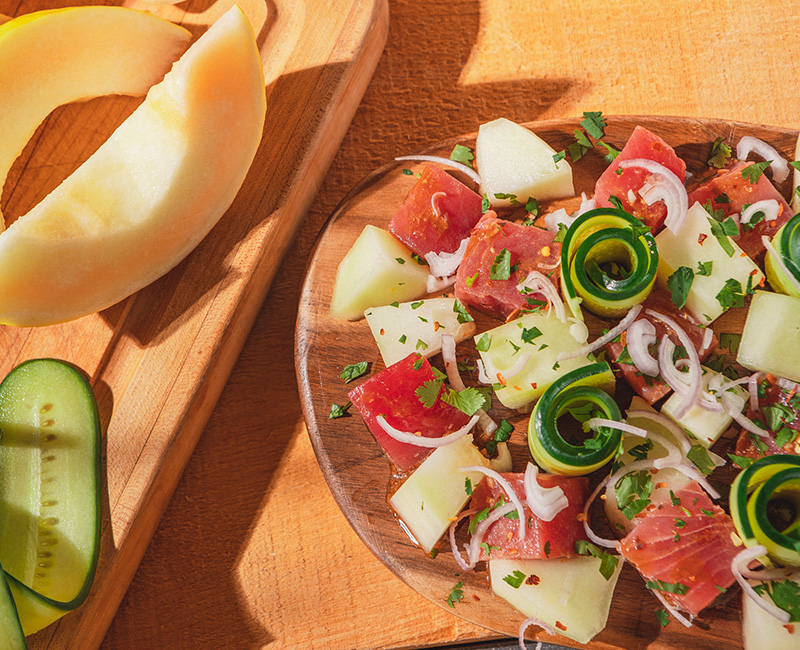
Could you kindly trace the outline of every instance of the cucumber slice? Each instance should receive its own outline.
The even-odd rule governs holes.
[[[79,371],[67,363],[52,359],[39,359],[26,362],[15,368],[0,385],[0,562],[5,570],[25,635],[36,632],[76,607],[87,598],[97,565],[101,521],[100,424],[97,404],[91,387]]]
[[[3,647],[9,650],[27,650],[27,646],[24,634],[21,626],[12,594],[1,567],[0,568],[0,639],[3,639]]]

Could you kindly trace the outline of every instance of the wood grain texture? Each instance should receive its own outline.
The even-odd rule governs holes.
[[[90,598],[81,608],[28,640],[30,649],[98,648],[222,389],[272,281],[322,179],[366,87],[383,46],[387,28],[386,4],[378,0],[368,3],[335,0],[309,3],[239,2],[254,27],[264,67],[268,105],[264,137],[247,178],[233,204],[207,238],[173,271],[127,300],[103,312],[62,325],[36,329],[1,328],[0,374],[29,357],[54,356],[73,362],[88,373],[98,396],[104,431],[104,464],[103,527],[99,568]],[[105,97],[57,109],[42,125],[12,169],[4,190],[4,212],[12,219],[25,213],[90,155],[136,107],[142,98]],[[142,2],[128,4],[185,25],[196,38],[234,3],[201,1],[161,7]],[[1,3],[0,10],[12,16],[68,3]]]
[[[451,555],[447,539],[441,545],[441,553],[434,558],[427,557],[405,534],[386,502],[392,470],[359,415],[334,420],[328,419],[332,403],[345,404],[348,391],[364,379],[345,385],[339,375],[347,364],[368,360],[372,377],[384,367],[366,321],[340,321],[329,316],[333,282],[338,264],[367,223],[386,229],[391,218],[415,183],[415,177],[400,173],[405,166],[420,172],[424,164],[403,163],[392,163],[363,180],[336,211],[315,249],[300,302],[297,324],[297,361],[300,396],[311,440],[324,475],[339,506],[361,539],[389,568],[414,589],[443,608],[452,585],[463,580],[466,599],[449,611],[494,631],[513,636],[524,617],[494,596],[488,586],[488,571],[483,564],[473,572],[461,572]],[[678,624],[662,629],[654,613],[662,605],[648,594],[639,575],[627,564],[618,583],[607,627],[588,646],[604,650],[645,646],[675,650],[686,647],[709,650],[719,645],[736,648],[741,642],[737,599],[727,608],[704,613],[700,624],[709,628],[698,634],[698,625],[688,631]],[[694,119],[608,116],[605,141],[619,149],[623,146],[636,124],[648,128],[673,146],[695,176],[704,172],[713,142],[720,137],[733,148],[741,135],[751,134],[773,144],[791,159],[798,133],[787,129],[773,129],[731,122]],[[506,419],[516,428],[510,443],[515,471],[521,471],[530,458],[526,435],[529,416],[505,409],[496,401],[490,414],[495,420]],[[575,191],[591,193],[596,180],[606,166],[600,151],[592,151],[572,166]],[[569,145],[580,122],[576,120],[527,124],[557,151]],[[745,309],[730,311],[713,323],[715,332],[741,332]],[[474,149],[474,135],[455,139],[425,152],[447,157],[456,142]],[[587,315],[591,341],[616,323]],[[571,212],[579,206],[580,198],[541,203],[542,213],[563,207]],[[631,393],[622,379],[615,397],[622,411],[629,406]],[[735,439],[724,440],[714,449],[723,456],[735,450]],[[480,318],[477,334],[503,322]],[[592,475],[595,484],[606,474],[602,470]],[[468,354],[472,346],[464,345],[459,355]],[[602,514],[593,527],[601,530]],[[558,641],[570,645],[579,645],[564,638]]]
[[[465,643],[499,636],[433,604],[402,582],[360,541],[328,490],[305,430],[294,375],[293,334],[304,266],[327,219],[357,181],[401,154],[421,150],[445,139],[476,131],[480,123],[503,115],[520,122],[575,117],[590,109],[608,113],[713,117],[797,128],[800,122],[793,100],[800,90],[791,63],[800,57],[800,14],[785,3],[766,1],[752,12],[729,0],[712,3],[672,2],[646,6],[630,0],[529,2],[525,0],[457,0],[423,5],[413,0],[389,0],[391,19],[387,43],[371,83],[324,181],[316,188],[316,198],[276,278],[226,386],[102,646],[104,650],[173,649],[302,650],[393,650]]]

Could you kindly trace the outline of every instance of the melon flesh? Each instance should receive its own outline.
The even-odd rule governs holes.
[[[142,104],[88,160],[32,210],[12,224],[0,237],[0,323],[33,326],[67,321],[105,308],[137,291],[175,266],[197,245],[229,207],[244,180],[260,142],[266,110],[265,88],[261,62],[251,25],[240,8],[230,9],[186,52],[160,84],[151,88]]]
[[[144,95],[149,88],[160,81],[187,46],[191,38],[189,30],[145,12],[119,7],[88,6],[36,12],[18,17],[0,26],[0,113],[3,127],[0,142],[0,179],[5,179],[13,163],[43,120],[58,106],[108,94]]]

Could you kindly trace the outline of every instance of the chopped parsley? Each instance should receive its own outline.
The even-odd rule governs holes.
[[[345,366],[339,376],[347,383],[362,376],[368,372],[369,365],[367,361],[363,361],[358,363]]]
[[[332,403],[330,412],[329,419],[336,419],[345,416],[348,410],[353,404],[349,401],[347,403],[341,406],[335,403]]]
[[[539,328],[535,326],[531,328],[522,328],[521,338],[524,343],[530,343],[538,337],[542,336],[542,332],[538,329]]]
[[[452,587],[446,601],[448,606],[455,609],[455,604],[463,600],[464,596],[463,588],[465,584],[460,581]]]
[[[507,420],[503,419],[499,423],[498,427],[495,431],[493,437],[486,443],[485,448],[486,452],[490,455],[494,455],[497,449],[497,445],[502,442],[507,442],[510,438],[511,434],[513,431],[513,426]]]
[[[492,338],[488,333],[484,333],[481,337],[476,344],[476,350],[481,351],[487,351],[491,348]]]
[[[713,265],[713,261],[706,262],[698,262],[698,270],[696,271],[697,275],[704,276],[710,276],[712,272]]]
[[[738,353],[741,338],[741,334],[731,333],[720,333],[719,344],[721,349],[725,349],[729,351],[734,355]]]
[[[564,160],[566,156],[566,152],[565,150],[561,150],[552,156],[553,160],[556,165],[562,160]]]
[[[503,578],[504,581],[515,589],[518,589],[522,585],[526,578],[526,575],[522,572],[518,570],[514,570],[512,573],[505,576]]]
[[[647,588],[673,594],[684,595],[689,592],[689,586],[683,583],[671,583],[659,580],[653,580],[647,581],[646,586]]]
[[[461,163],[471,168],[473,168],[474,155],[472,150],[464,145],[456,144],[453,149],[449,157],[453,161]]]
[[[656,616],[661,626],[662,627],[666,627],[669,622],[669,616],[668,612],[664,609],[660,609],[656,611]]]
[[[471,315],[461,303],[458,299],[454,299],[453,312],[458,313],[457,320],[461,324],[474,321],[474,319]]]
[[[508,280],[511,275],[511,252],[504,248],[498,254],[495,258],[490,270],[490,278],[493,280]]]
[[[533,216],[538,216],[540,207],[538,201],[534,198],[528,198],[525,206],[525,210],[529,213],[535,215]]]
[[[736,455],[731,453],[726,454],[734,464],[743,469],[745,469],[751,465],[755,460],[754,458]]]
[[[473,489],[471,479],[468,477],[466,477],[465,482],[465,493],[470,497],[473,493]]]
[[[610,195],[608,199],[611,204],[616,208],[620,210],[625,210],[624,206],[618,196],[612,195]]]
[[[617,557],[605,551],[600,549],[592,543],[585,540],[576,540],[575,545],[575,551],[580,555],[590,555],[601,560],[599,570],[601,574],[606,580],[610,580],[616,570],[619,560]]]
[[[729,257],[732,257],[735,251],[728,237],[738,234],[738,229],[733,219],[729,217],[726,221],[720,222],[710,217],[708,219],[712,234]]]
[[[666,285],[671,293],[672,302],[680,309],[685,306],[694,278],[694,273],[692,269],[686,266],[682,266],[677,268],[675,272],[671,274],[667,280]]]
[[[481,209],[482,213],[485,213],[490,210],[491,205],[488,197],[484,192],[482,200]]]
[[[707,165],[720,169],[724,168],[731,156],[732,150],[730,146],[725,143],[721,137],[716,139],[712,146],[711,152]]]
[[[741,173],[742,177],[748,179],[753,184],[757,183],[761,176],[772,161],[765,161],[758,163],[754,163],[744,168]]]
[[[716,468],[711,458],[707,449],[703,446],[699,444],[694,444],[687,453],[687,457],[698,469],[703,475],[708,475]]]
[[[627,474],[619,480],[616,486],[616,495],[618,504],[623,514],[630,520],[631,520],[649,504],[653,486],[650,473],[644,470],[639,472]]]
[[[729,278],[715,297],[725,312],[731,308],[744,306],[744,295],[742,291],[741,283],[733,278]]]

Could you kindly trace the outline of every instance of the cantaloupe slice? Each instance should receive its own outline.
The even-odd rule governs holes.
[[[13,163],[43,120],[60,105],[109,94],[144,95],[150,87],[159,82],[189,44],[192,35],[184,28],[145,12],[119,7],[88,6],[35,12],[15,18],[0,27],[0,113],[2,117],[2,134],[0,138],[0,188]]]
[[[0,237],[0,322],[31,327],[66,321],[106,308],[142,288],[175,266],[196,246],[229,207],[244,180],[260,142],[266,111],[265,89],[262,65],[251,25],[240,8],[230,9],[185,53],[161,83],[151,88],[142,104],[89,159],[30,212],[16,221]]]

